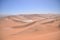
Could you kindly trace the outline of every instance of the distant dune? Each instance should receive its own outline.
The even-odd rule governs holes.
[[[0,31],[1,35],[1,40],[59,40],[60,24],[60,14],[31,14],[27,15],[16,15],[8,16],[0,18],[0,22],[1,32]]]

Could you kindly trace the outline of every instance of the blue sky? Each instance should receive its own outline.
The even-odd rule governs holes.
[[[1,10],[0,11],[1,15],[8,15],[13,14],[11,15],[16,14],[25,14],[28,13],[26,14],[32,13],[30,14],[35,13],[60,13],[59,10],[60,10],[60,6],[59,3],[60,5],[60,0],[0,0],[1,8],[0,6]]]

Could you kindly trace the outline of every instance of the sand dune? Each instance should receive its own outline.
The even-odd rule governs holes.
[[[31,14],[29,15],[19,15],[9,16],[1,18],[0,19],[0,23],[1,31],[0,29],[1,37],[0,35],[1,40],[59,40],[60,24],[60,15],[56,14]]]

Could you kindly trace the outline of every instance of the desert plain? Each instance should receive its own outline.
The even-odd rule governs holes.
[[[0,40],[60,40],[60,14],[23,14],[25,15],[21,14],[23,15],[14,15],[3,17],[0,18]]]

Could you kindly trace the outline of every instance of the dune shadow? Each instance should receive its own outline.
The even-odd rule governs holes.
[[[31,22],[33,23],[29,23],[25,25],[24,25],[20,26],[22,25],[11,27],[14,28],[24,28],[32,25],[36,23],[37,22]]]
[[[44,24],[53,23],[55,21],[49,21],[47,22],[41,24]]]

